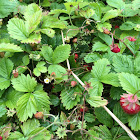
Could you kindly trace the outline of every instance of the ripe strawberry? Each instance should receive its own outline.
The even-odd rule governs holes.
[[[79,54],[75,53],[75,57],[73,58],[77,59],[78,57],[78,55]]]
[[[137,40],[133,38],[135,37],[128,37],[128,40],[133,42]]]
[[[118,28],[120,27],[117,25],[115,25],[115,29]]]
[[[89,71],[93,68],[88,66],[89,65],[84,65],[85,69],[86,70],[88,71],[89,69]]]
[[[75,81],[71,81],[71,87],[75,87],[77,84],[77,82]]]
[[[84,110],[84,106],[83,106],[80,108],[80,112],[83,112]],[[88,110],[88,107],[86,105],[85,107],[85,112],[89,111]]]
[[[38,112],[33,116],[37,119],[43,119],[43,115],[44,117],[43,112]]]
[[[71,41],[74,43],[78,42],[77,41],[77,38],[75,38]]]
[[[2,140],[3,139],[1,135],[0,138],[0,140]]]
[[[124,111],[125,112],[131,115],[138,113],[140,111],[140,107],[139,103],[138,98],[136,95],[132,94],[127,94],[123,93],[125,94],[121,95],[120,102],[120,104],[122,108]]]
[[[115,53],[116,53],[120,52],[120,48],[118,46],[117,48],[113,48],[111,51]]]

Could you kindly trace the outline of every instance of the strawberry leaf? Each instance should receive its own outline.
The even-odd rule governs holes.
[[[110,48],[110,47],[100,42],[95,42],[95,43],[92,47],[92,51],[103,51],[103,52],[111,49]]]
[[[43,73],[46,73],[47,71],[47,67],[43,66],[46,64],[44,61],[42,61],[38,62],[38,64],[36,66],[36,68],[34,68],[33,72],[36,76],[40,76],[42,72]]]
[[[129,116],[128,120],[129,124],[129,125],[131,128],[131,129],[136,131],[140,130],[140,112],[134,115]]]
[[[122,87],[124,90],[133,94],[135,94],[137,91],[137,96],[139,96],[140,98],[140,92],[138,92],[140,89],[140,79],[138,79],[138,77],[133,74],[125,73],[120,73],[119,75],[119,79]]]
[[[31,78],[29,75],[25,76],[24,74],[20,74],[22,75],[17,78],[12,79],[12,84],[14,88],[18,91],[23,92],[33,92],[36,86],[37,86],[37,82],[36,82],[35,78]]]
[[[104,110],[105,109],[101,107],[99,108],[95,108],[95,114],[97,118],[99,121],[100,122],[107,126],[108,127],[110,127],[111,128],[113,124],[113,120],[111,116]]]
[[[57,47],[54,51],[52,58],[53,64],[55,64],[65,61],[67,59],[68,59],[70,52],[71,48],[70,45],[61,45]]]
[[[4,107],[6,106],[2,104],[1,106],[0,104],[0,117],[2,117],[7,111],[6,107]]]
[[[107,66],[111,63],[107,60],[109,59],[104,58],[102,59],[101,59],[96,62],[95,63],[93,67],[92,66],[92,71],[91,72],[92,76],[100,80],[101,79],[106,75],[108,74],[111,68],[110,66]]]
[[[10,13],[15,11],[15,8],[17,10],[20,3],[16,0],[10,1],[12,0],[0,0],[0,19],[8,16]]]
[[[133,62],[131,57],[124,55],[118,54],[114,56],[113,59],[113,65],[116,72],[124,72],[133,73],[134,69],[134,67]]]
[[[0,52],[23,52],[23,50],[18,46],[13,44],[7,43],[1,43],[0,46]]]
[[[45,45],[43,46],[42,47],[41,52],[46,61],[49,61],[47,62],[52,63],[52,59],[53,51],[51,47]]]
[[[67,89],[62,90],[61,94],[60,94],[62,102],[64,107],[69,110],[73,108],[73,107],[77,105],[77,104],[80,100],[80,98],[81,94],[80,96],[81,91],[80,88],[76,86],[76,87],[73,88],[68,90],[69,89],[65,90]]]
[[[36,102],[34,97],[35,96],[31,94],[33,93],[27,93],[25,94],[19,98],[18,103],[17,101],[17,106],[16,111],[17,109],[17,115],[20,121],[24,122],[25,121],[29,118],[28,117],[32,118],[32,115],[36,113],[37,109]]]
[[[28,34],[32,33],[36,28],[40,22],[42,16],[42,12],[38,5],[34,3],[33,3],[29,5],[28,5],[26,9],[25,10],[24,17],[26,21],[26,28],[28,32]]]
[[[92,96],[88,98],[86,98],[86,100],[90,105],[94,107],[98,107],[107,105],[107,100],[103,99],[103,101],[100,96]]]
[[[0,58],[0,89],[2,90],[8,88],[10,85],[10,78],[11,72],[13,68],[13,64],[11,60],[6,58],[2,58],[1,60]]]
[[[10,87],[6,92],[6,93],[5,97],[6,99],[5,103],[8,108],[12,109],[16,108],[16,105],[19,98],[23,95],[25,94],[20,92],[19,92]]]

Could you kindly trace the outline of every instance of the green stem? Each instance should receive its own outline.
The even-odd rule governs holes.
[[[120,129],[120,127],[119,127],[113,139],[114,140],[115,140],[117,136]]]

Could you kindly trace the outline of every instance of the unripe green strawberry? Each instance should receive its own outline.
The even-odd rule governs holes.
[[[74,124],[70,124],[70,130],[74,130],[75,126]]]

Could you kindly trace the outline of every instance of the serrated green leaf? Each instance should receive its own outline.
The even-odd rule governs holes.
[[[95,11],[94,15],[90,18],[92,18],[97,21],[101,21],[101,13],[102,13],[100,5],[98,3],[92,2],[94,3],[90,3],[89,6],[90,7]]]
[[[88,130],[88,134],[90,134],[88,140],[97,140],[95,139],[100,138],[98,133],[96,131],[92,130]]]
[[[137,96],[139,96],[140,98],[140,92],[138,92],[140,89],[140,81],[137,76],[133,75],[135,74],[124,73],[120,73],[119,75],[119,79],[122,87],[124,90],[133,94],[135,94],[137,91]]]
[[[23,52],[23,50],[18,46],[13,44],[7,43],[1,43],[0,46],[0,52]]]
[[[118,103],[116,103],[113,109],[114,116],[115,114],[116,116],[121,122],[125,124],[126,123],[128,122],[128,115],[125,113],[124,112],[120,105],[119,101]]]
[[[42,46],[41,53],[42,51],[43,56],[47,62],[48,61],[49,63],[53,63],[52,62],[53,51],[51,47],[47,46],[43,45],[45,46]]]
[[[103,23],[97,23],[96,28],[97,26],[97,29],[101,32],[103,32],[104,28],[109,30],[110,31],[112,27],[113,26],[109,23],[105,22]]]
[[[46,92],[45,93],[42,89],[42,91],[36,91],[33,93],[35,101],[36,101],[36,103],[38,111],[43,111],[43,109],[47,110],[48,112],[50,109],[50,104],[49,97]]]
[[[94,128],[98,133],[100,137],[104,140],[112,140],[113,138],[108,128],[104,125],[99,125],[99,127],[95,126]]]
[[[66,29],[67,28],[66,23],[67,22],[62,21],[57,18],[50,16],[44,16],[42,26],[41,28],[43,29],[46,28],[55,28]]]
[[[69,110],[72,109],[76,104],[77,106],[77,104],[80,100],[81,92],[80,88],[76,86],[76,87],[69,89],[70,90],[66,89],[62,90],[60,96],[61,96],[60,100],[61,98],[64,107]]]
[[[112,10],[107,11],[105,15],[103,16],[102,21],[103,22],[107,21],[108,20],[116,17],[120,15],[121,11],[122,10],[116,10],[110,9]]]
[[[91,73],[93,77],[99,79],[99,80],[103,78],[104,76],[108,74],[111,68],[111,67],[107,65],[110,65],[110,61],[109,63],[108,59],[104,58],[102,59],[101,59],[96,62],[95,63],[93,67],[92,68]]]
[[[135,9],[139,9],[140,7],[140,1],[139,0],[136,0],[132,1],[132,8]]]
[[[138,76],[139,78],[140,76],[140,64],[139,66],[140,62],[140,56],[137,56],[134,61],[134,74]]]
[[[1,58],[3,59],[0,59],[0,89],[2,90],[8,88],[10,85],[10,75],[13,68],[13,62],[9,59],[5,58]]]
[[[101,107],[99,108],[95,108],[95,114],[97,118],[99,121],[100,122],[106,125],[106,126],[111,128],[113,124],[113,120],[111,116],[104,110],[105,109]]]
[[[30,60],[29,59],[29,55],[25,55],[22,59],[23,62],[25,66],[28,65]]]
[[[120,9],[124,9],[125,5],[125,2],[122,0],[116,0],[118,1],[111,0],[107,0],[108,5],[109,5],[116,8]]]
[[[101,56],[97,53],[89,53],[84,57],[84,61],[87,63],[95,62],[101,58]]]
[[[55,34],[55,30],[48,28],[44,29],[41,29],[41,31],[44,35],[45,34],[50,37],[53,38]]]
[[[115,99],[119,100],[121,98],[120,94],[121,95],[126,92],[120,87],[113,87],[112,85],[110,92],[110,96],[114,99],[112,100],[117,100]]]
[[[4,18],[8,16],[10,13],[15,11],[15,9],[18,9],[19,3],[17,0],[11,0],[13,1],[9,0],[0,0],[0,18]]]
[[[48,73],[51,74],[53,72],[55,72],[56,77],[54,78],[59,78],[56,80],[63,80],[61,79],[66,80],[68,79],[68,75],[65,74],[67,73],[66,69],[59,65],[50,65],[48,68]]]
[[[0,117],[2,117],[7,111],[5,105],[0,105]]]
[[[31,43],[33,43],[31,44],[36,43],[37,44],[41,42],[41,34],[39,33],[33,33],[29,35],[29,37],[21,41],[21,43],[28,43],[26,44]]]
[[[60,104],[60,100],[57,96],[52,94],[53,95],[48,96],[50,97],[50,101],[52,104],[53,106],[54,104],[54,107],[58,106]],[[59,88],[60,90],[61,92],[61,88]],[[55,87],[56,89],[56,86]],[[54,90],[53,91],[54,93]]]
[[[140,112],[134,115],[130,116],[129,115],[128,122],[130,123],[128,123],[131,128],[131,129],[136,131],[140,130]]]
[[[107,100],[104,99],[102,100],[101,96],[91,96],[88,98],[86,98],[86,100],[90,105],[94,107],[98,107],[107,105]]]
[[[18,91],[23,92],[33,92],[36,86],[37,86],[37,82],[36,82],[35,78],[31,78],[30,75],[25,76],[24,74],[20,74],[22,75],[17,77],[19,78],[13,78],[12,80],[12,84],[14,88]]]
[[[135,26],[135,24],[131,22],[128,21],[124,23],[120,26],[120,30],[132,30]]]
[[[40,140],[38,139],[42,140],[44,139],[45,140],[51,140],[51,136],[50,131],[49,131],[45,129],[43,128],[45,127],[39,127],[35,129],[29,134],[30,138],[33,136],[36,136],[32,139],[35,140]],[[39,135],[36,135],[37,134]]]
[[[26,27],[28,34],[32,33],[36,28],[40,22],[42,16],[42,12],[38,5],[34,3],[33,3],[29,5],[28,5],[25,10],[24,15],[25,21],[26,19],[25,25],[26,23]]]
[[[95,43],[92,47],[92,51],[103,51],[103,52],[111,49],[110,48],[110,47],[100,42],[95,42]]]
[[[16,105],[19,98],[23,95],[25,94],[20,92],[19,92],[10,87],[6,93],[5,98],[6,99],[5,103],[8,108],[12,109],[16,108]]]
[[[95,121],[95,116],[93,114],[89,113],[85,113],[84,117],[85,121],[90,122],[91,123]]]
[[[80,10],[79,14],[83,17],[85,17],[87,19],[91,18],[94,14],[96,12],[92,9],[87,8],[86,10]]]
[[[102,76],[101,82],[103,82],[103,83],[111,85],[116,87],[120,86],[119,79],[118,80],[118,75],[115,73],[110,73],[108,74],[103,77]]]
[[[53,63],[54,64],[55,64],[65,61],[67,59],[68,59],[70,52],[71,48],[70,45],[61,45],[57,47],[54,51],[52,59]]]
[[[24,135],[27,136],[35,129],[39,127],[40,125],[39,121],[35,119],[31,119],[33,120],[27,120],[27,121],[22,124],[24,125],[21,125],[21,128]]]
[[[116,72],[124,72],[133,73],[134,69],[134,67],[133,62],[131,57],[125,55],[117,54],[119,55],[115,55],[113,58],[113,65]]]
[[[91,87],[93,87],[89,89],[89,95],[92,96],[102,96],[103,88],[103,84],[96,78],[92,78],[87,82],[91,83]]]
[[[31,94],[33,93],[27,93],[25,94],[19,98],[18,103],[17,101],[17,106],[16,111],[17,109],[17,115],[20,121],[24,122],[25,121],[29,118],[28,117],[32,118],[32,115],[36,113],[37,109],[36,102],[34,97],[35,96]]]
[[[9,137],[8,138],[9,140],[14,139],[19,139],[25,136],[21,133],[17,131],[13,131],[15,132],[11,132]]]
[[[38,64],[36,66],[36,68],[34,68],[33,72],[36,76],[40,76],[42,72],[43,73],[46,73],[47,71],[47,67],[43,66],[46,64],[44,61],[42,61],[38,62]]]
[[[109,35],[99,32],[98,35],[109,47],[112,43],[112,39]]]
[[[16,39],[21,41],[22,40],[28,39],[27,38],[29,35],[26,30],[25,24],[24,20],[17,18],[13,18],[9,20],[7,25],[9,34],[11,35],[9,36],[15,39]]]

